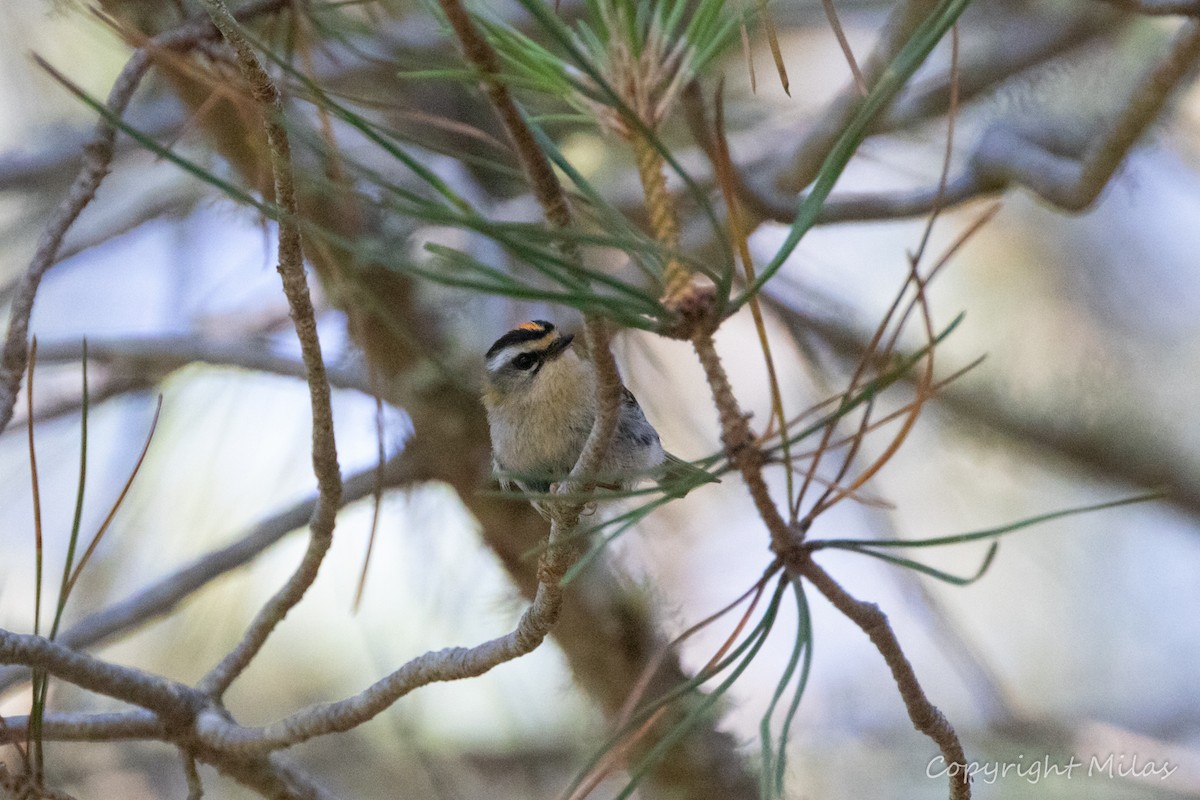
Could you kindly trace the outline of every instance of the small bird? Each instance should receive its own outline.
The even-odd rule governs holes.
[[[500,337],[487,351],[483,401],[488,414],[495,469],[505,490],[515,485],[523,491],[548,493],[552,483],[563,479],[574,466],[592,429],[597,409],[596,377],[592,363],[581,358],[571,347],[574,336],[561,334],[551,322],[536,320],[522,324]],[[681,496],[696,485],[717,480],[699,469],[664,452],[656,429],[649,423],[635,397],[626,388],[621,399],[618,424],[607,453],[593,479],[605,488],[629,488],[643,478],[655,478],[669,495]]]

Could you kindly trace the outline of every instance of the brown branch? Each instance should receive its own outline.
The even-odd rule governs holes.
[[[855,87],[861,96],[865,96],[869,93],[869,88],[855,57],[852,49],[841,24],[833,0],[822,0],[822,5],[831,29],[844,56],[852,75]]]
[[[965,776],[966,759],[954,729],[938,709],[927,700],[886,618],[877,607],[858,603],[812,561],[802,541],[814,515],[837,501],[823,498],[806,518],[788,524],[771,498],[762,470],[767,459],[734,393],[713,342],[711,328],[697,323],[686,333],[705,373],[719,417],[722,445],[731,465],[740,472],[758,513],[770,533],[771,548],[792,574],[807,578],[842,611],[865,630],[891,668],[899,690],[915,727],[935,741],[945,756],[947,764],[965,767],[957,773]],[[699,143],[714,164],[723,163],[722,143],[711,135],[698,92],[685,96],[690,125]],[[924,295],[925,279],[918,274],[918,258],[912,259],[911,279],[916,286],[917,297],[913,302],[921,306],[928,335],[932,337]],[[875,462],[849,489],[839,490],[837,500],[853,491],[889,458],[890,451]],[[969,780],[954,781],[952,777],[950,791],[951,800],[965,800],[970,797]],[[944,202],[946,179],[944,172],[934,199],[936,209]],[[694,313],[697,320],[712,318],[709,309],[700,308]],[[921,384],[932,382],[932,357]],[[916,402],[906,424],[914,423],[921,404]],[[890,446],[894,449],[902,442],[907,429],[902,429]],[[702,304],[708,298],[695,291],[691,301]],[[876,335],[880,337],[893,312],[889,312]],[[787,436],[786,423],[781,417],[782,436]],[[879,47],[872,60],[878,67]],[[920,20],[908,19],[908,24],[916,25]],[[833,430],[832,426],[826,432],[826,441]],[[736,208],[730,214],[737,220]],[[906,6],[911,12],[916,3]],[[886,349],[890,352],[895,340]]]
[[[187,800],[202,800],[204,792],[202,782],[196,766],[196,760],[193,754],[184,749],[180,749],[179,754],[188,790]]]
[[[762,473],[764,457],[749,426],[748,417],[737,401],[710,334],[702,333],[693,336],[692,345],[703,368],[719,417],[722,443],[730,462],[741,474],[757,510],[771,535],[772,549],[781,554],[791,551],[801,532],[786,523],[772,499]]]
[[[334,434],[330,386],[326,376],[313,308],[305,274],[289,140],[284,121],[282,99],[222,0],[204,0],[205,8],[227,42],[234,48],[238,67],[256,102],[261,106],[274,180],[275,201],[282,212],[278,222],[279,256],[278,268],[298,337],[307,374],[312,412],[312,460],[320,497],[310,520],[310,541],[302,561],[287,583],[264,605],[250,625],[241,642],[197,684],[201,690],[219,699],[237,676],[246,668],[283,617],[299,602],[316,577],[320,565],[331,544],[342,488]]]
[[[939,746],[948,765],[964,765],[956,774],[966,777],[964,752],[956,733],[946,718],[926,697],[885,616],[876,606],[855,600],[836,581],[813,562],[802,541],[806,529],[804,523],[788,526],[771,499],[762,472],[764,457],[749,429],[748,422],[735,397],[710,335],[703,333],[692,336],[692,344],[703,367],[719,414],[724,448],[731,463],[740,471],[761,518],[771,534],[772,548],[784,562],[790,573],[808,579],[841,611],[864,630],[888,663],[914,727],[929,737]],[[950,777],[950,797],[954,800],[967,800],[970,796],[970,782]]]
[[[569,204],[548,160],[545,156],[515,103],[501,73],[499,57],[470,17],[464,6],[457,0],[439,0],[439,5],[450,24],[463,50],[465,58],[480,74],[483,89],[509,136],[532,190],[548,221],[557,228],[569,228],[573,222]]]
[[[868,637],[884,658],[891,672],[914,727],[935,742],[941,751],[946,765],[962,765],[960,770],[950,770],[950,800],[969,800],[970,786],[964,751],[956,733],[944,715],[926,696],[885,615],[877,605],[857,600],[843,589],[839,583],[813,561],[808,553],[797,553],[787,560],[789,568],[808,580],[843,614],[853,621]]]

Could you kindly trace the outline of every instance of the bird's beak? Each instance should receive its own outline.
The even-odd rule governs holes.
[[[556,358],[570,346],[574,338],[574,334],[561,336],[548,346],[545,351],[545,359],[552,360]]]

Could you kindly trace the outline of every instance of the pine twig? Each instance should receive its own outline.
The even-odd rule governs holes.
[[[723,445],[732,464],[739,470],[761,517],[771,535],[772,547],[790,573],[807,579],[841,611],[865,632],[887,662],[915,728],[933,740],[942,752],[947,764],[966,765],[965,754],[955,731],[943,714],[926,697],[886,617],[877,606],[854,599],[827,573],[813,562],[803,543],[806,524],[788,525],[771,499],[762,472],[764,457],[733,392],[710,335],[702,332],[692,336],[692,344],[703,367],[720,417]],[[951,775],[950,780],[950,800],[970,800],[970,784]],[[964,768],[953,774],[966,775]]]
[[[954,729],[942,712],[927,698],[886,616],[877,605],[857,600],[805,553],[798,559],[791,559],[789,566],[815,586],[839,611],[855,623],[868,637],[882,655],[890,670],[914,727],[937,744],[947,765],[966,765],[965,753]],[[964,768],[949,770],[950,800],[970,800],[969,772]]]

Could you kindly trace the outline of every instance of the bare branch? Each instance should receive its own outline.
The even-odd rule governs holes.
[[[998,185],[1016,184],[1026,186],[1046,200],[1066,210],[1077,211],[1087,208],[1099,195],[1133,144],[1158,115],[1171,92],[1191,69],[1200,55],[1200,21],[1190,21],[1180,31],[1171,45],[1168,56],[1134,88],[1126,105],[1109,130],[1088,147],[1078,159],[1056,155],[1050,148],[1050,142],[1009,129],[993,128],[981,142],[972,161],[974,170],[985,184]]]
[[[914,727],[934,741],[940,749],[946,765],[966,765],[965,753],[955,731],[944,715],[926,696],[885,615],[877,605],[857,600],[844,590],[831,576],[815,563],[806,552],[798,558],[789,558],[789,566],[813,584],[835,607],[863,630],[887,662]],[[950,773],[950,800],[967,800],[970,796],[970,773],[964,768]]]
[[[1027,8],[1022,13],[1010,12],[989,27],[985,46],[972,48],[963,54],[958,74],[960,101],[966,102],[1021,72],[1061,56],[1068,51],[1087,44],[1116,28],[1120,15],[1091,12],[1047,15],[1030,18]],[[873,132],[894,131],[929,119],[948,111],[950,75],[948,71],[935,77],[917,82],[900,94],[890,108],[878,118]]]
[[[43,718],[41,733],[46,741],[107,741],[130,740],[164,740],[167,735],[165,727],[155,714],[141,709],[129,712],[90,714],[66,713],[46,714]],[[25,716],[13,716],[5,718],[5,727],[0,728],[0,745],[24,741],[29,725],[29,718]]]
[[[1153,16],[1200,16],[1200,3],[1195,0],[1103,0],[1109,3],[1127,11]]]
[[[90,141],[84,148],[84,164],[67,195],[52,215],[42,235],[32,260],[15,288],[8,331],[0,361],[0,433],[6,428],[11,418],[28,355],[28,324],[37,292],[45,272],[54,264],[65,234],[91,200],[108,171],[113,154],[116,129],[107,118],[99,121]],[[122,116],[150,65],[155,52],[160,50],[185,49],[216,34],[210,23],[197,19],[175,30],[150,39],[146,45],[136,50],[114,83],[107,101],[109,116],[116,119]],[[285,4],[286,0],[261,0],[241,10],[242,16],[252,16],[276,9]],[[39,60],[43,67],[56,74],[48,64]]]
[[[191,331],[186,334],[131,338],[88,339],[88,362],[106,364],[124,375],[141,378],[148,383],[155,383],[167,374],[190,364],[201,363],[213,366],[229,366],[302,379],[307,376],[304,363],[291,357],[272,352],[270,342],[262,337],[250,337],[227,341],[217,339]],[[367,394],[373,394],[368,377],[360,365],[327,365],[327,374],[330,384],[338,388],[351,389]],[[82,356],[82,345],[78,339],[47,343],[39,339],[39,362],[43,364],[59,362],[77,363]]]
[[[115,128],[106,120],[101,120],[84,152],[85,163],[66,197],[52,216],[40,240],[32,260],[15,289],[9,326],[0,365],[0,433],[6,428],[11,417],[28,356],[28,326],[38,288],[44,274],[54,262],[65,233],[92,198],[107,172],[113,151]],[[114,83],[108,99],[108,109],[114,117],[122,115],[151,63],[149,49],[137,50]]]
[[[218,699],[255,656],[278,623],[299,602],[313,581],[331,543],[342,489],[335,442],[330,392],[305,272],[289,143],[280,94],[263,68],[222,0],[204,0],[205,8],[227,42],[235,49],[239,68],[255,100],[261,105],[274,178],[275,201],[282,212],[278,221],[279,255],[278,269],[299,340],[309,386],[312,411],[312,459],[320,496],[310,521],[310,541],[303,560],[288,582],[272,597],[253,620],[241,642],[197,685],[203,691]]]
[[[187,800],[201,800],[204,794],[202,782],[197,769],[195,757],[191,753],[181,748],[179,752],[181,758],[185,779],[187,783],[188,791]]]
[[[888,663],[914,726],[938,745],[948,765],[966,765],[965,754],[956,733],[944,715],[927,699],[885,616],[876,606],[855,600],[836,581],[813,562],[803,543],[804,524],[788,525],[771,499],[762,472],[765,457],[756,444],[746,416],[737,402],[710,335],[702,333],[692,337],[693,347],[704,369],[720,419],[723,446],[730,461],[740,472],[761,518],[770,532],[772,549],[782,559],[790,574],[802,576],[811,582],[839,609],[863,629]],[[950,797],[954,800],[967,800],[971,794],[966,769],[955,771],[965,779],[950,778]]]
[[[17,664],[45,670],[49,674],[79,686],[150,710],[168,725],[189,722],[198,708],[206,703],[206,698],[191,687],[129,667],[112,664],[75,651],[43,637],[14,633],[0,628],[0,664]]]
[[[459,680],[480,676],[496,666],[532,652],[541,644],[556,618],[562,590],[554,583],[542,582],[537,595],[512,632],[471,648],[450,648],[426,653],[410,661],[360,694],[342,701],[311,707],[268,726],[259,728],[238,726],[216,711],[203,711],[196,722],[196,734],[205,745],[214,749],[239,755],[263,753],[291,746],[318,736],[352,729],[372,718],[412,691],[431,683]]]
[[[831,196],[820,212],[819,223],[898,218],[923,215],[939,207],[955,205],[1014,186],[1023,186],[1063,210],[1082,211],[1096,200],[1134,143],[1157,117],[1171,93],[1200,57],[1200,22],[1188,22],[1176,37],[1166,58],[1130,91],[1129,99],[1109,129],[1085,146],[1076,134],[1051,127],[1019,129],[1010,124],[999,123],[986,131],[961,174],[950,179],[943,194],[935,186],[890,194],[875,193]],[[757,185],[743,181],[741,197],[754,212],[767,219],[790,223],[795,217],[796,200],[786,200]]]
[[[303,527],[313,514],[319,498],[312,496],[259,522],[252,530],[225,547],[205,555],[108,608],[89,615],[58,636],[57,642],[73,649],[82,649],[107,642],[120,635],[131,632],[144,623],[171,613],[178,604],[217,578],[244,565],[289,533]],[[375,489],[376,471],[373,467],[354,474],[346,480],[342,501],[344,505],[369,496]],[[403,452],[384,465],[383,480],[385,486],[401,485],[414,479],[409,458]],[[20,668],[0,669],[0,693],[28,676],[28,670]]]

